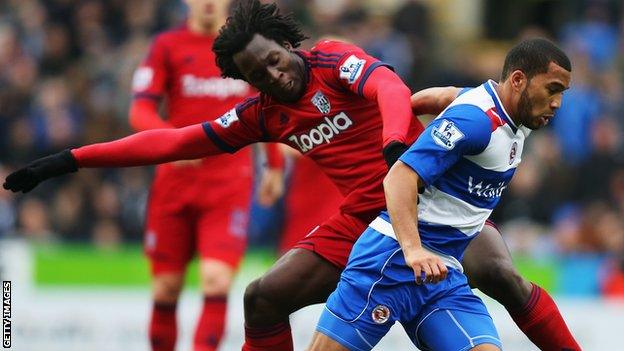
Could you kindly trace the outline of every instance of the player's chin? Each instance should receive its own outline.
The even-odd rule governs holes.
[[[532,130],[536,130],[541,128],[547,125],[548,124],[548,120],[541,117],[539,118],[533,119],[530,124],[524,125],[527,127]]]
[[[535,129],[539,129],[548,125],[550,121],[549,119],[543,119],[539,124],[537,128]]]

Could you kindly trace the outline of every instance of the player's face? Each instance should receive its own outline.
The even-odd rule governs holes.
[[[199,23],[203,26],[208,27],[218,25],[220,26],[227,16],[230,0],[185,0],[186,3],[189,9],[189,17],[190,19]]]
[[[244,49],[233,56],[234,62],[244,77],[247,82],[262,92],[270,95],[284,102],[295,102],[302,96],[305,89],[305,66],[302,58],[291,51],[291,46],[287,43],[283,46],[272,40],[266,38],[257,33]]]
[[[529,79],[519,99],[517,109],[521,124],[531,129],[538,129],[548,124],[561,104],[563,93],[569,86],[571,77],[571,73],[553,62],[550,62],[547,73],[538,74]]]

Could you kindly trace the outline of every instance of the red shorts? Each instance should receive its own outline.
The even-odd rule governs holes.
[[[152,274],[164,272],[183,272],[196,251],[201,258],[208,258],[222,261],[236,269],[245,253],[247,240],[247,226],[252,184],[250,172],[243,172],[246,176],[206,181],[205,177],[193,177],[193,172],[175,175],[165,170],[158,169],[150,194],[147,213],[145,241],[145,251],[150,261]]]
[[[294,247],[306,249],[314,252],[341,269],[345,268],[352,248],[355,242],[367,227],[369,222],[341,212],[331,217],[311,231],[307,236],[297,243]]]

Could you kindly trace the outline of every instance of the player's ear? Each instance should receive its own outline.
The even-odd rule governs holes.
[[[525,74],[520,70],[516,70],[511,73],[510,78],[512,86],[515,90],[522,90],[527,82],[527,78]]]
[[[293,48],[290,42],[286,41],[284,41],[282,45],[286,50],[291,51],[293,50]]]

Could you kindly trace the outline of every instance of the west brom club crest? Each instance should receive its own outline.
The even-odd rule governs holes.
[[[320,91],[317,91],[313,97],[312,97],[311,101],[317,108],[322,114],[329,114],[331,107],[329,99]]]

